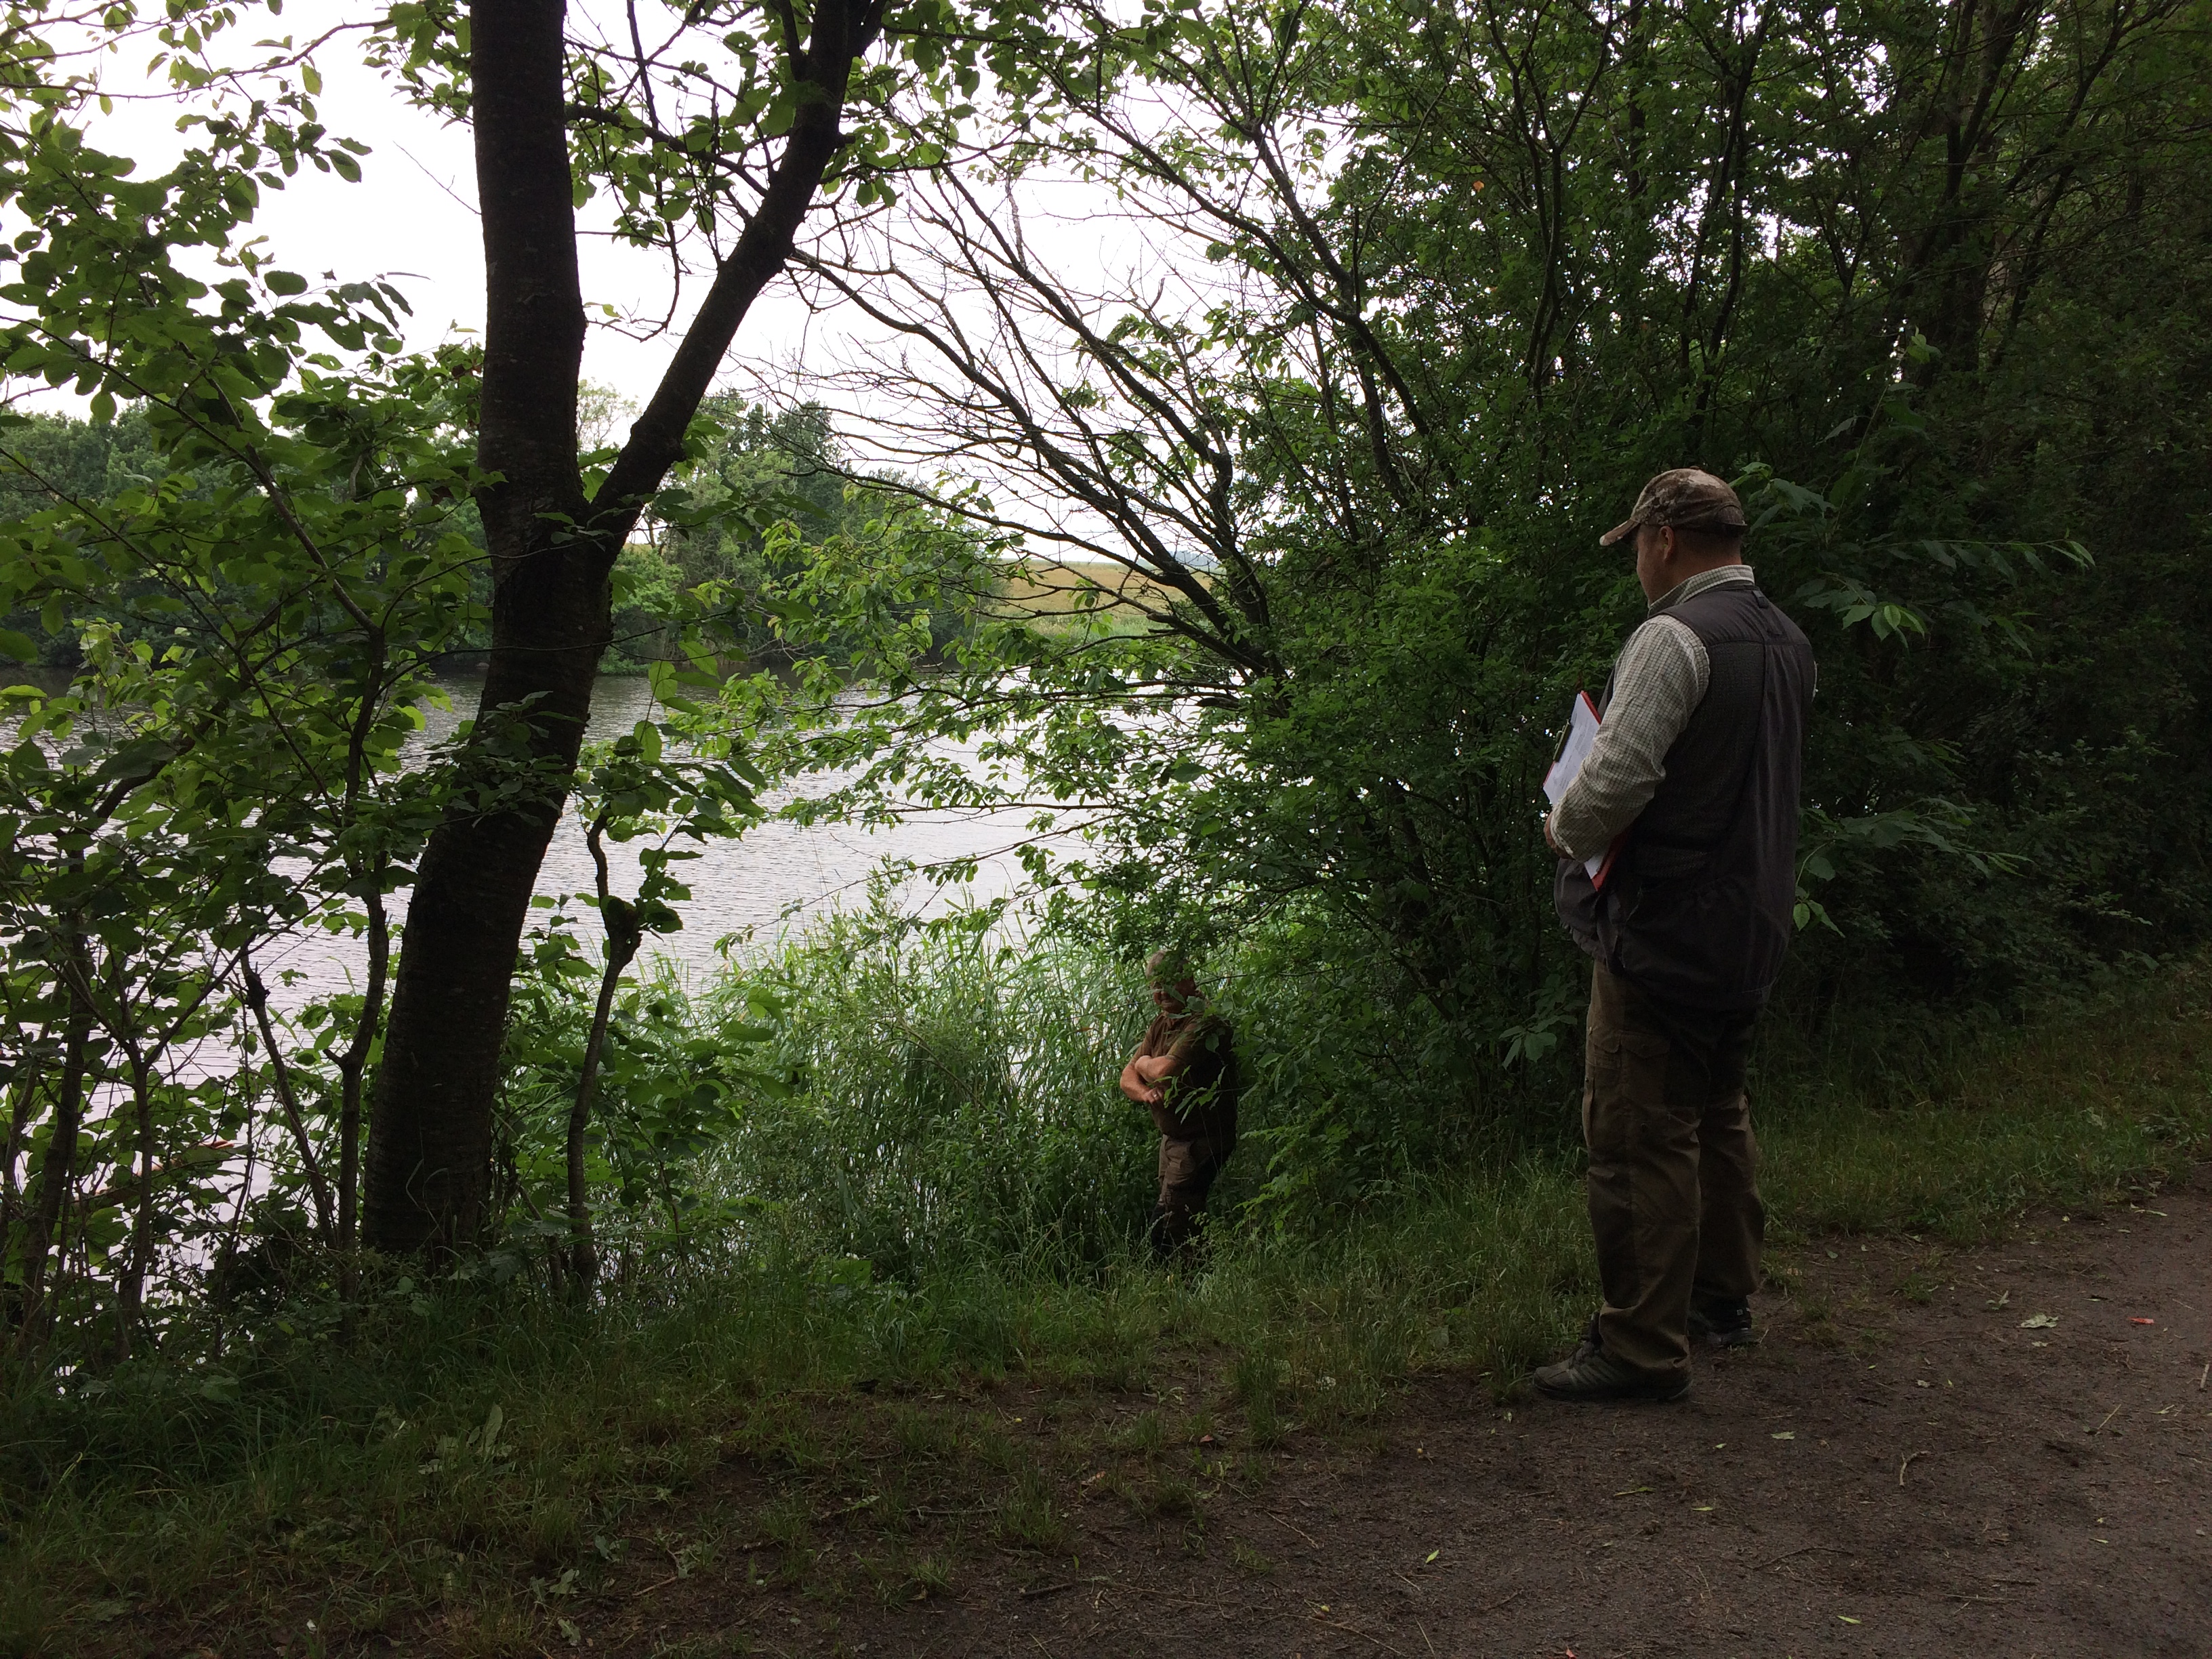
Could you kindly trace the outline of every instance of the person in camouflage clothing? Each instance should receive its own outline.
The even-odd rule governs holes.
[[[1199,1234],[1209,1191],[1236,1144],[1238,1081],[1232,1033],[1227,1022],[1205,1006],[1188,965],[1174,953],[1154,951],[1146,967],[1158,1013],[1120,1076],[1120,1088],[1131,1100],[1146,1107],[1161,1134],[1158,1158],[1158,1194],[1149,1240],[1156,1258],[1165,1262],[1186,1255]]]

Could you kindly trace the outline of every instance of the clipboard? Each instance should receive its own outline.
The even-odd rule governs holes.
[[[1551,805],[1555,808],[1576,780],[1591,752],[1603,720],[1586,690],[1579,690],[1571,707],[1569,729],[1559,756],[1545,777],[1542,787]],[[1625,830],[1602,851],[1583,862],[1594,889],[1602,889],[1627,836]]]

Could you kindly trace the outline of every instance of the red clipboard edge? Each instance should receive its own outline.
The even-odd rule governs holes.
[[[1614,837],[1607,849],[1604,860],[1596,873],[1591,879],[1594,890],[1601,890],[1612,871],[1627,838],[1627,832],[1624,830]]]

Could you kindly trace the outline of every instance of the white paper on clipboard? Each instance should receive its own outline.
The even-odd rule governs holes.
[[[1587,691],[1577,691],[1571,710],[1570,729],[1559,756],[1543,781],[1543,790],[1554,809],[1575,781],[1591,751],[1602,720]],[[1594,884],[1601,885],[1619,841],[1583,862],[1585,869]]]

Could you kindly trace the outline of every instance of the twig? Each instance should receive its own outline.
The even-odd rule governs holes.
[[[1905,1484],[1905,1474],[1910,1463],[1927,1455],[1924,1452],[1917,1451],[1909,1454],[1900,1462],[1899,1474],[1899,1484],[1902,1488]]]
[[[1218,1607],[1221,1604],[1217,1601],[1195,1600],[1124,1581],[1103,1580],[1109,1587],[1193,1607]]]
[[[1381,1638],[1349,1624],[1325,1618],[1317,1613],[1313,1615],[1314,1621],[1328,1626],[1360,1636],[1392,1654],[1400,1654],[1399,1650]]]
[[[1432,1641],[1428,1638],[1425,1626],[1417,1621],[1416,1628],[1422,1637],[1423,1640],[1430,1653],[1433,1656],[1436,1652]]]
[[[639,1599],[678,1581],[684,1576],[679,1572],[633,1593],[632,1599]],[[754,1546],[746,1546],[745,1548],[757,1547]]]
[[[1302,1539],[1311,1547],[1318,1549],[1319,1546],[1309,1534],[1281,1516],[1271,1511],[1261,1511],[1277,1521]]]
[[[2100,1432],[2118,1413],[2120,1407],[2116,1406],[2098,1425],[2096,1429],[2090,1431],[2092,1435]]]
[[[2212,1376],[2212,1362],[2209,1362],[2200,1376],[2199,1392],[2204,1392],[2206,1388],[2206,1380],[2208,1376]]]
[[[1516,1589],[1501,1599],[1477,1610],[1478,1616],[1498,1610],[1523,1594],[1523,1590]]]

